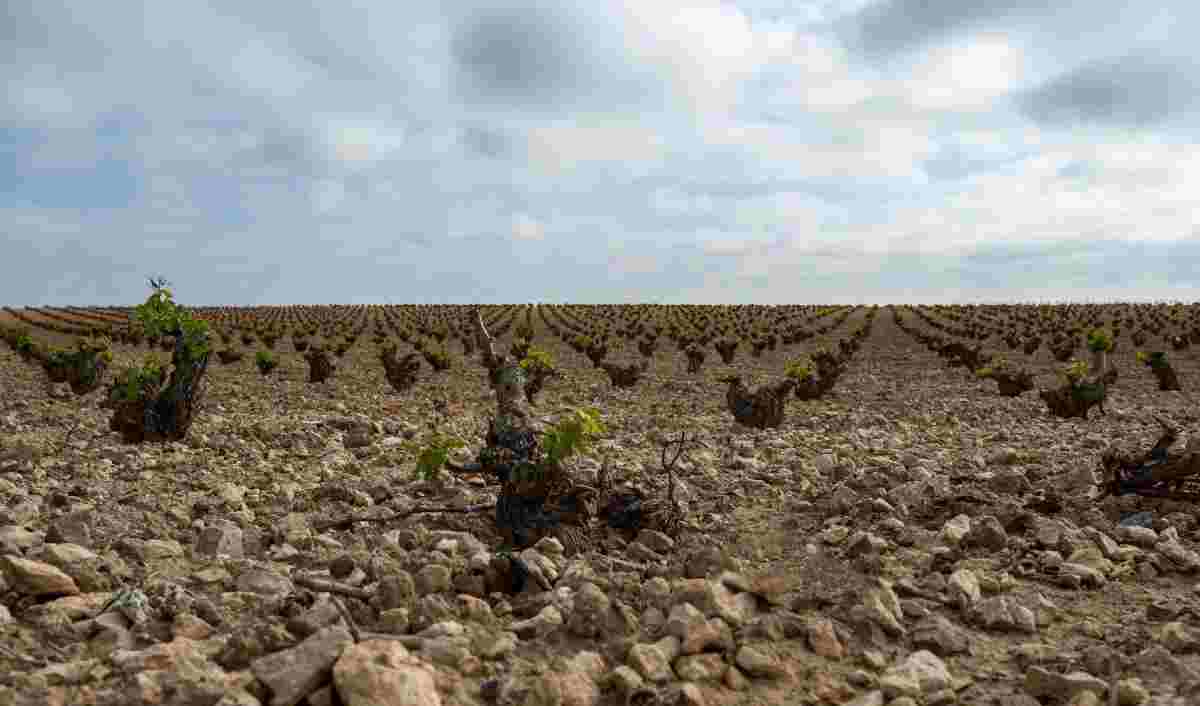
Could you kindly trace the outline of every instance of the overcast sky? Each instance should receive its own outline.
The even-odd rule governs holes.
[[[144,298],[146,274],[166,274],[182,302],[194,304],[558,302],[841,303],[1073,300],[1200,300],[1200,10],[1193,0],[1151,3],[1110,0],[918,0],[848,1],[566,0],[323,3],[320,11],[289,0],[174,2],[6,0],[0,13],[0,262],[0,304],[131,304]]]

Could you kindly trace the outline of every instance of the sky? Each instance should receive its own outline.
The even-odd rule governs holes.
[[[1187,0],[859,0],[714,2],[710,0],[437,0],[427,3],[363,0],[310,7],[287,0],[68,3],[60,0],[5,0],[0,18],[0,305],[130,305],[146,298],[148,274],[167,275],[181,304],[205,305],[420,303],[924,303],[1200,300],[1200,50],[1200,4]]]

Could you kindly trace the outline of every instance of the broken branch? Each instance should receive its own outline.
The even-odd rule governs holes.
[[[374,516],[352,516],[314,523],[314,530],[323,531],[329,529],[345,529],[357,522],[385,522],[398,519],[403,519],[415,514],[434,513],[474,513],[494,509],[494,504],[481,504],[459,507],[448,506],[420,507],[387,515]]]
[[[369,600],[374,594],[370,591],[331,580],[302,575],[293,578],[294,583],[318,592],[341,595],[365,601]],[[344,606],[339,606],[339,610],[344,610]]]
[[[332,596],[331,598],[341,616],[346,622],[349,630],[355,643],[361,642],[362,636],[360,631],[356,623],[346,607],[338,597]]]

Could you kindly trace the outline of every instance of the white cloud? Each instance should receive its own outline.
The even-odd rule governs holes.
[[[608,263],[611,270],[628,274],[648,274],[663,271],[662,263],[658,257],[654,255],[621,253],[611,256]],[[628,292],[634,299],[638,300],[636,292]]]
[[[662,156],[664,149],[664,139],[652,128],[629,120],[597,120],[587,122],[563,121],[534,126],[528,133],[529,156],[534,164],[550,171],[570,170],[588,163],[622,163],[654,161]]]
[[[346,167],[354,167],[376,162],[402,154],[409,145],[405,126],[391,121],[358,117],[337,117],[322,120],[320,127],[332,160]]]
[[[84,232],[84,224],[79,215],[68,210],[41,208],[29,203],[0,206],[0,221],[9,224],[13,233],[25,232],[38,233],[43,236],[43,239],[66,235],[76,235]]]
[[[659,213],[666,216],[708,216],[713,214],[715,206],[713,198],[706,194],[689,194],[677,188],[668,187],[657,189],[651,194],[651,203],[654,209]]]
[[[743,256],[749,253],[753,246],[742,237],[716,237],[702,241],[702,250],[707,255],[722,257],[733,256]]]
[[[750,230],[777,230],[792,234],[810,234],[822,225],[822,216],[828,209],[824,202],[806,193],[784,191],[771,194],[740,199],[733,208],[736,223]]]
[[[253,94],[285,99],[293,97],[307,89],[316,77],[312,68],[297,61],[295,55],[285,49],[277,49],[258,36],[244,43],[230,58],[232,73],[240,79],[244,88]]]
[[[517,214],[513,219],[512,233],[514,238],[521,241],[540,241],[545,239],[546,235],[544,225],[540,222],[527,214]]]
[[[628,46],[640,59],[667,68],[684,97],[698,113],[720,113],[728,111],[737,98],[740,84],[766,63],[791,52],[797,33],[785,22],[754,22],[747,13],[733,4],[707,1],[681,2],[674,0],[650,3],[625,0],[620,6],[623,13]]]
[[[870,79],[852,74],[845,50],[826,37],[813,33],[803,33],[794,38],[792,52],[781,60],[784,78],[778,85],[769,100],[779,108],[838,113],[857,105],[871,96],[877,90]]]
[[[903,85],[909,99],[916,108],[932,110],[975,110],[986,109],[996,100],[1006,95],[1020,84],[1025,74],[1025,61],[1023,51],[1004,36],[974,36],[955,44],[937,49],[924,57],[911,71],[911,76]]]
[[[830,117],[826,131],[817,134],[784,125],[747,122],[712,122],[705,126],[705,140],[709,145],[736,148],[758,159],[764,170],[773,170],[781,178],[860,178],[889,177],[923,179],[919,163],[933,154],[936,146],[929,132],[933,126],[910,122],[892,124],[875,116],[863,116],[858,120],[848,122]]]

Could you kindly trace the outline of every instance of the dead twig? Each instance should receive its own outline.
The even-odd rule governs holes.
[[[636,563],[596,552],[592,552],[589,556],[592,558],[599,558],[610,562],[610,574],[613,567],[619,567],[643,573],[648,570],[649,566],[642,564]]]
[[[598,494],[601,499],[607,499],[611,490],[611,468],[610,464],[611,458],[610,454],[605,454],[601,463],[601,466],[597,473],[596,484]]]
[[[292,579],[296,584],[318,592],[322,592],[340,595],[367,601],[374,595],[371,591],[326,579],[308,576],[300,575]]]
[[[1109,700],[1109,706],[1118,706],[1119,702],[1119,655],[1115,653],[1110,657]]]
[[[687,444],[692,443],[696,443],[694,439],[689,440],[685,431],[681,431],[678,439],[674,440],[668,440],[664,445],[661,454],[661,464],[665,470],[672,469],[686,449]],[[675,446],[677,450],[668,463],[667,457],[668,453],[672,446]]]
[[[681,431],[678,440],[669,441],[664,445],[661,456],[661,464],[668,477],[668,493],[667,502],[673,517],[672,524],[676,525],[682,520],[683,511],[676,499],[676,483],[675,467],[679,459],[683,457],[689,446],[697,442],[695,437],[689,439],[686,431]],[[668,462],[668,452],[673,445],[677,448],[674,454]]]
[[[329,529],[345,529],[357,522],[386,522],[398,519],[403,519],[415,514],[436,513],[449,513],[470,514],[494,509],[494,504],[481,504],[462,507],[441,506],[429,507],[419,507],[387,515],[373,516],[351,516],[314,523],[313,528],[319,532]]]
[[[318,456],[315,460],[318,461],[324,460],[326,458],[341,451],[345,451],[345,448],[334,448],[325,452]]]
[[[45,660],[35,658],[22,655],[0,644],[0,654],[3,654],[14,660],[33,666],[41,667],[45,665]]]
[[[349,630],[355,643],[361,642],[362,635],[356,623],[346,607],[336,595],[330,597],[338,611],[346,622]]]
[[[71,438],[79,429],[83,424],[84,420],[82,416],[77,418],[73,426],[70,427],[64,436],[59,452],[60,455],[66,451]]]

